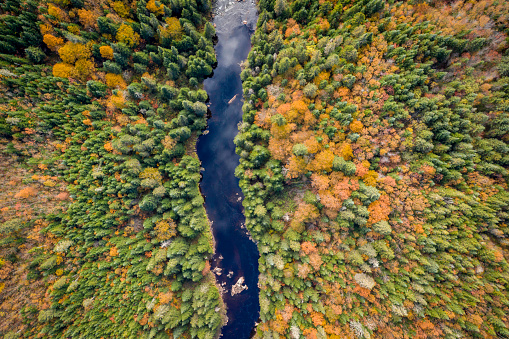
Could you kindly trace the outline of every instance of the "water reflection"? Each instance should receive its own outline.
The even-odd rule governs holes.
[[[221,1],[216,8],[215,22],[219,39],[216,48],[218,64],[213,76],[205,81],[204,86],[210,98],[211,117],[208,122],[208,133],[200,137],[197,146],[197,152],[204,168],[201,189],[205,199],[205,206],[209,218],[213,223],[213,231],[216,242],[216,254],[212,263],[218,282],[225,290],[223,297],[228,307],[229,322],[222,330],[223,338],[248,339],[259,316],[258,287],[258,252],[256,246],[250,239],[245,229],[241,203],[242,195],[234,172],[239,162],[239,158],[235,153],[234,138],[237,133],[237,125],[242,117],[242,86],[240,78],[240,63],[247,58],[250,47],[250,28],[256,20],[256,10],[253,3],[244,2],[238,3]],[[248,20],[250,24],[244,25],[241,21]],[[229,7],[226,13],[220,12]],[[232,291],[241,293],[232,295]],[[230,100],[236,95],[235,100]]]

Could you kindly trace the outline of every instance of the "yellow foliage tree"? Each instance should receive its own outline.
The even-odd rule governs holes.
[[[322,80],[328,80],[330,76],[330,73],[328,72],[322,72],[316,76],[314,80],[314,83],[318,86]]]
[[[288,124],[281,126],[275,123],[273,123],[271,127],[271,135],[276,139],[286,139],[288,135],[292,130],[292,129],[295,124]]]
[[[306,203],[300,203],[294,215],[294,220],[292,220],[292,222],[294,221],[298,223],[306,222],[316,218],[320,215],[318,209],[313,205]]]
[[[110,88],[114,88],[119,87],[117,88],[125,89],[126,88],[126,84],[121,75],[117,74],[109,73],[105,76],[106,85]]]
[[[39,27],[40,31],[43,36],[52,32],[53,31],[53,27],[49,24],[41,24]]]
[[[112,60],[114,56],[113,55],[113,49],[109,46],[101,46],[99,49],[101,56],[106,59]]]
[[[54,36],[50,34],[45,34],[43,37],[43,42],[47,45],[50,50],[54,51],[58,50],[59,47],[64,44],[64,42],[62,38],[59,38]]]
[[[147,3],[146,7],[149,11],[157,15],[163,15],[164,13],[164,8],[163,4],[160,4],[158,7],[155,3],[155,0],[151,0]]]
[[[378,173],[376,171],[370,170],[363,178],[363,180],[366,185],[375,187],[377,182],[378,177]]]
[[[340,155],[346,160],[350,160],[353,156],[353,152],[350,144],[348,143],[344,143],[340,148]]]
[[[180,40],[183,34],[183,30],[179,20],[175,17],[170,17],[166,19],[166,21],[167,27],[165,28],[164,33],[161,34],[165,36],[165,37],[169,37],[175,40]]]
[[[77,61],[75,65],[75,70],[76,68],[78,78],[82,80],[85,80],[91,76],[95,69],[95,67],[94,63],[90,60],[85,59],[81,59]]]
[[[108,109],[113,111],[118,108],[119,109],[120,109],[124,108],[125,104],[125,99],[123,93],[120,91],[118,91],[116,95],[112,95],[109,99],[109,100],[107,104]]]
[[[299,177],[300,175],[304,173],[306,166],[305,160],[300,157],[299,157],[292,155],[286,167],[288,169],[287,176],[290,179]]]
[[[68,31],[73,34],[78,35],[80,34],[80,29],[78,25],[72,24],[73,25],[69,25],[67,28]]]
[[[116,39],[120,42],[124,43],[130,47],[132,47],[136,46],[139,42],[140,38],[139,34],[134,32],[133,28],[131,26],[124,24],[122,24],[119,28],[117,32]]]
[[[127,18],[129,15],[129,11],[126,7],[123,2],[119,1],[116,1],[112,3],[112,6],[115,11],[119,16],[123,18]]]
[[[156,223],[155,232],[156,230],[157,238],[160,241],[170,240],[169,239],[177,235],[176,230],[177,224],[171,219],[168,220],[161,220]]]
[[[158,169],[149,167],[150,168],[146,168],[140,173],[139,177],[143,179],[153,179],[159,182],[162,180],[162,177]]]
[[[80,22],[84,27],[85,28],[90,30],[91,29],[97,28],[97,19],[99,16],[93,12],[88,10],[83,9],[79,9],[78,12],[78,17]]]
[[[61,9],[51,4],[49,4],[48,9],[48,14],[54,17],[59,20],[63,19],[62,18],[63,13]]]
[[[317,154],[315,158],[310,164],[307,168],[313,171],[323,171],[330,172],[332,169],[332,164],[334,159],[334,155],[332,151],[328,149],[322,151]]]
[[[66,78],[73,77],[76,75],[76,71],[74,67],[72,65],[64,63],[58,63],[53,66],[53,76],[58,77]]]
[[[319,21],[319,26],[322,31],[326,31],[329,30],[330,26],[330,25],[327,19],[324,18]]]
[[[350,125],[349,127],[352,132],[357,133],[361,131],[364,127],[362,123],[363,122],[357,121],[359,120],[354,120]]]
[[[77,43],[68,42],[58,50],[60,57],[64,63],[73,64],[78,60],[83,59],[87,59],[91,57],[91,53],[87,46]]]

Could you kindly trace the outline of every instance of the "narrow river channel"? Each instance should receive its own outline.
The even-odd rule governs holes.
[[[212,228],[216,244],[216,253],[212,262],[212,268],[216,274],[216,280],[224,289],[223,298],[228,308],[228,323],[222,330],[222,339],[240,339],[249,338],[259,317],[258,284],[258,253],[256,245],[252,242],[245,227],[242,203],[243,197],[234,173],[235,169],[239,162],[239,157],[235,152],[233,140],[237,133],[237,124],[242,120],[242,84],[240,78],[240,63],[247,58],[251,46],[250,37],[257,21],[256,6],[252,0],[238,1],[217,0],[214,9],[214,19],[218,40],[215,47],[218,64],[212,77],[204,81],[204,87],[210,97],[210,115],[207,132],[198,139],[197,150],[203,169],[200,187],[205,199],[205,206]],[[239,288],[247,285],[247,289],[235,289],[232,295],[232,288],[236,283]]]

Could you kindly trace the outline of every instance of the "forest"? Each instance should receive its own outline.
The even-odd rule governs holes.
[[[241,161],[235,172],[242,190],[246,227],[259,249],[260,316],[253,338],[273,339],[378,338],[509,338],[509,3],[501,0],[257,0],[259,16],[249,56],[242,66],[243,118],[234,141]],[[0,13],[0,338],[218,338],[227,320],[225,306],[210,266],[215,244],[199,187],[201,164],[195,150],[197,139],[207,127],[208,96],[202,85],[216,64],[212,0],[1,0]]]
[[[245,196],[244,204],[247,226],[260,249],[260,321],[257,338],[509,338],[508,210],[509,120],[509,3],[502,1],[402,1],[360,0],[356,1],[260,0],[258,25],[252,39],[253,47],[241,73],[244,89],[243,123],[235,140],[241,160],[236,172]]]
[[[0,124],[2,171],[0,242],[0,333],[3,338],[161,338],[176,337],[215,338],[224,320],[224,308],[208,260],[213,252],[214,243],[198,186],[200,165],[194,150],[196,139],[206,125],[207,95],[200,86],[216,61],[213,48],[214,28],[209,21],[211,5],[208,1],[86,1],[82,0],[22,1],[6,0],[0,4]]]

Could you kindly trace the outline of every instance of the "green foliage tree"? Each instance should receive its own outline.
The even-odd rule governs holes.
[[[107,87],[104,83],[92,80],[91,80],[87,82],[87,89],[91,94],[94,97],[100,98],[106,96]]]
[[[278,18],[279,17],[284,18],[289,10],[288,2],[287,4],[286,0],[276,0],[274,7],[274,12]]]

